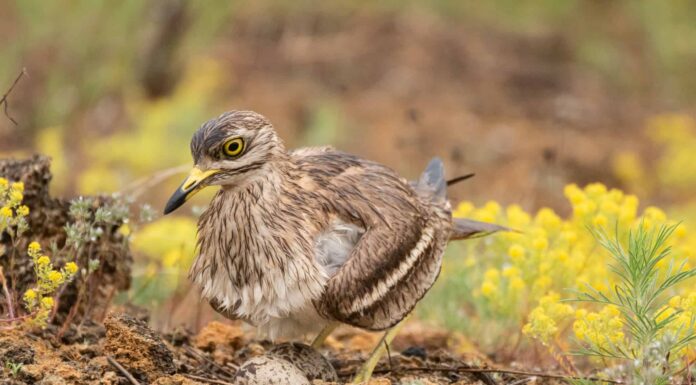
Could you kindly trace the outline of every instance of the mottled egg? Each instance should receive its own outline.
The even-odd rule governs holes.
[[[327,382],[336,382],[338,379],[337,374],[334,368],[326,358],[313,348],[305,344],[297,343],[284,343],[274,347],[267,353],[268,355],[281,358],[290,362],[300,369],[310,381],[317,379]]]
[[[288,361],[279,357],[267,355],[252,358],[244,363],[238,370],[233,380],[234,385],[310,385],[310,382],[300,369]]]

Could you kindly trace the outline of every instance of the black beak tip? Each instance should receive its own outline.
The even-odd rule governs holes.
[[[163,211],[163,215],[166,215],[170,213],[176,209],[176,208],[169,204],[167,204],[164,209]]]
[[[172,212],[184,204],[186,200],[187,194],[179,189],[172,196],[166,204],[164,209],[163,214],[166,215]]]

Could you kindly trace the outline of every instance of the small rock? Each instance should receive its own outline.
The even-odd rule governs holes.
[[[44,368],[39,365],[29,364],[31,365],[23,365],[19,371],[18,376],[21,380],[31,383],[36,383],[44,377]]]
[[[334,368],[327,359],[316,350],[307,345],[299,343],[285,343],[273,347],[268,353],[268,355],[278,357],[287,360],[301,370],[310,381],[317,379],[328,382],[335,382],[339,379]]]
[[[110,355],[123,366],[137,379],[149,383],[162,376],[174,374],[176,370],[172,353],[161,340],[160,336],[147,327],[144,322],[124,314],[109,315],[104,322],[106,329],[106,340],[104,346],[104,352]]]
[[[402,351],[401,355],[408,357],[417,357],[424,360],[427,358],[427,353],[425,348],[418,346],[412,346]]]
[[[120,377],[113,371],[106,371],[103,375],[101,379],[100,384],[107,385],[115,385],[120,383]]]
[[[34,363],[34,350],[27,341],[19,338],[5,337],[7,338],[0,338],[0,356],[5,362],[9,362],[15,364],[30,364]]]
[[[215,321],[211,322],[202,329],[195,338],[195,346],[201,350],[210,351],[214,351],[217,345],[223,345],[230,346],[236,349],[241,348],[244,344],[244,333],[239,325],[233,325]]]
[[[39,385],[67,385],[68,383],[65,379],[57,375],[46,375],[41,381],[36,384]]]
[[[251,359],[244,363],[239,369],[233,379],[234,385],[309,385],[310,382],[300,369],[286,360],[278,357],[270,356],[260,356]]]

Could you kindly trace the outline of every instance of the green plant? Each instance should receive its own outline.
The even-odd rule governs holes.
[[[5,361],[5,367],[9,370],[12,377],[16,377],[19,372],[23,366],[23,363],[15,363],[11,361]]]
[[[29,208],[22,204],[24,186],[20,183],[11,183],[0,177],[0,233],[8,234],[11,242],[8,250],[3,251],[10,257],[7,268],[10,279],[6,278],[0,265],[0,285],[5,313],[0,322],[10,326],[2,326],[3,330],[11,329],[25,323],[37,327],[45,327],[53,318],[64,290],[68,283],[76,279],[77,295],[58,335],[64,332],[77,315],[80,304],[87,301],[87,315],[92,305],[90,287],[94,274],[100,267],[100,243],[105,233],[111,232],[125,224],[130,222],[131,202],[123,196],[115,195],[110,198],[98,202],[93,198],[80,197],[71,201],[69,209],[70,220],[64,227],[66,242],[60,247],[54,243],[44,248],[37,242],[32,242],[27,246],[26,252],[33,265],[34,281],[21,295],[22,309],[17,302],[18,293],[14,286],[17,281],[14,259],[25,250],[19,250],[19,237],[30,228],[26,218],[29,213]],[[141,221],[146,221],[152,216],[150,208],[144,207],[140,211]],[[54,261],[68,261],[60,268],[54,267]],[[127,246],[129,235],[123,232],[123,247]]]
[[[36,242],[32,242],[29,246],[27,251],[33,262],[36,279],[36,285],[32,288],[26,290],[23,296],[24,305],[30,316],[28,319],[33,325],[44,327],[55,305],[55,297],[59,288],[73,280],[78,268],[77,264],[73,262],[68,262],[61,270],[55,270],[50,257],[42,253],[41,246]]]
[[[600,291],[587,284],[587,291],[578,294],[578,301],[601,304],[608,310],[577,320],[574,328],[582,346],[576,354],[600,358],[607,366],[603,374],[608,378],[632,384],[669,384],[682,368],[682,364],[678,358],[684,356],[689,345],[696,341],[694,326],[696,319],[695,309],[691,309],[693,300],[682,301],[681,297],[669,298],[670,291],[696,275],[696,268],[686,268],[686,261],[675,263],[670,254],[672,248],[666,244],[677,226],[661,226],[654,229],[641,225],[635,230],[629,232],[625,247],[618,235],[611,237],[603,230],[592,231],[600,245],[610,252],[612,262],[608,267],[619,278],[610,290]],[[603,321],[601,314],[604,312],[607,316]],[[607,327],[592,327],[602,324]]]

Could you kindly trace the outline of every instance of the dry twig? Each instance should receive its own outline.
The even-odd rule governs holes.
[[[8,108],[9,108],[8,97],[14,88],[22,77],[27,74],[26,69],[27,68],[23,68],[10,87],[0,99],[0,105],[3,105],[5,115],[15,126],[18,125],[17,121],[9,115]]]
[[[194,380],[208,382],[206,383],[221,385],[234,385],[232,383],[214,379],[188,374],[184,374],[182,375],[186,377]]]
[[[184,346],[185,351],[195,357],[205,362],[209,365],[215,368],[230,377],[234,377],[234,374],[204,355],[200,353],[194,348],[188,346]]]
[[[6,302],[8,309],[9,318],[12,319],[16,318],[15,317],[14,310],[14,304],[12,298],[12,296],[7,286],[6,280],[5,280],[4,276],[4,272],[2,266],[0,266],[0,282],[2,286],[3,291],[6,298]]]
[[[143,193],[147,191],[154,186],[174,175],[184,173],[190,169],[190,165],[181,165],[179,166],[173,167],[161,170],[153,174],[139,179],[133,182],[120,191],[119,192],[125,195],[129,195],[136,199],[138,197]]]
[[[140,384],[132,375],[128,370],[115,360],[112,356],[108,355],[106,357],[108,362],[117,369],[134,385],[140,385]]]
[[[532,377],[547,378],[569,380],[578,380],[583,379],[593,381],[599,381],[614,384],[625,384],[624,382],[620,381],[590,377],[585,377],[571,376],[559,374],[530,372],[518,370],[491,368],[448,367],[408,367],[406,368],[398,368],[399,371],[412,371],[435,372],[448,372],[471,373],[497,373]],[[389,369],[380,369],[373,372],[375,374],[385,374],[393,371]]]

